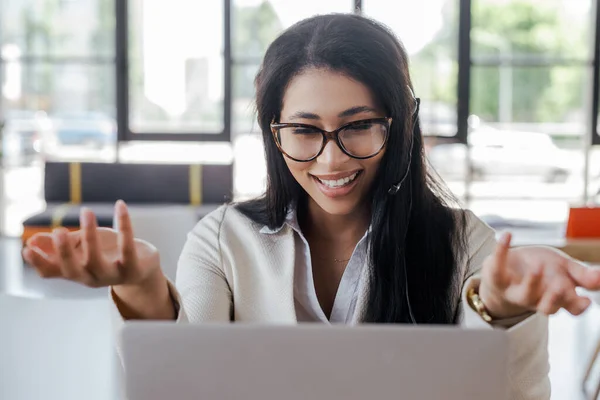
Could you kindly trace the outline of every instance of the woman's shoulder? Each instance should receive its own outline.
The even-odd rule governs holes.
[[[450,207],[451,212],[453,213],[456,224],[469,234],[494,234],[494,229],[489,226],[484,220],[479,217],[471,210],[466,208]]]
[[[268,254],[272,254],[278,248],[287,248],[291,242],[278,240],[289,236],[290,229],[270,230],[265,226],[248,215],[235,204],[222,205],[201,219],[189,234],[184,250],[185,257],[195,265],[199,259],[209,260],[208,264],[220,266],[228,265],[232,268],[242,259],[247,267],[250,259],[269,259]]]
[[[468,257],[475,265],[479,265],[487,255],[491,253],[494,249],[496,244],[496,232],[486,222],[479,217],[470,209],[454,209],[457,217],[461,218],[464,224],[465,237],[468,250]]]
[[[479,236],[482,235],[490,235],[495,236],[495,231],[486,222],[475,214],[472,210],[468,209],[458,210],[464,215],[466,230],[469,235]]]
[[[228,203],[222,205],[202,218],[196,225],[194,229],[196,233],[207,231],[219,234],[223,232],[237,232],[254,233],[259,234],[263,226],[260,222],[255,221],[241,211],[236,203]]]

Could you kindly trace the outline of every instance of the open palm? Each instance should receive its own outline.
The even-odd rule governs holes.
[[[489,256],[484,263],[480,288],[480,295],[490,312],[499,318],[515,316],[530,311],[551,315],[563,308],[575,315],[583,313],[589,306],[591,302],[588,297],[578,294],[576,290],[579,287],[593,291],[600,291],[600,269],[588,267],[557,250],[546,247],[531,246],[518,248],[510,248],[511,236],[505,234],[498,244],[495,253]]]
[[[83,210],[81,216],[81,230],[70,232],[63,228],[59,228],[50,233],[38,233],[28,240],[23,251],[24,258],[44,277],[59,277],[79,282],[92,287],[138,283],[159,267],[159,257],[157,249],[148,242],[134,238],[130,220],[125,204],[120,202],[116,206],[119,230],[97,227],[95,215],[89,210]]]

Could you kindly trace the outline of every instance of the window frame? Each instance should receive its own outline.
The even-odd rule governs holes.
[[[115,46],[116,54],[115,65],[116,83],[117,127],[118,125],[117,142],[140,141],[219,142],[230,142],[231,136],[232,85],[231,79],[232,65],[231,42],[231,0],[222,0],[224,24],[223,37],[223,64],[224,68],[223,75],[223,129],[219,132],[204,132],[200,131],[189,133],[165,132],[133,132],[129,125],[130,109],[129,99],[130,93],[129,68],[129,0],[115,0],[116,34],[115,33],[116,42]]]

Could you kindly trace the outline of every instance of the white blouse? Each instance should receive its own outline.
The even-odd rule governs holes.
[[[345,269],[338,287],[329,320],[325,314],[319,302],[316,292],[312,269],[312,264],[309,244],[302,232],[298,222],[296,209],[292,209],[288,214],[285,222],[294,232],[294,238],[296,250],[294,272],[294,304],[298,322],[316,322],[349,324],[357,320],[356,307],[359,292],[362,288],[364,281],[361,277],[367,265],[367,231],[357,244]],[[273,230],[266,227],[260,231],[265,234],[277,234],[283,227]]]
[[[326,321],[315,294],[307,242],[292,226],[292,220],[279,229],[272,230],[249,219],[233,206],[227,204],[203,218],[189,234],[179,260],[175,285],[169,281],[171,293],[180,307],[176,323],[228,323],[232,321],[240,323],[296,324],[300,321]],[[494,231],[471,212],[467,212],[468,228],[468,256],[459,269],[463,283],[463,294],[457,305],[460,312],[458,318],[460,326],[467,329],[506,329],[509,341],[509,387],[511,400],[546,400],[550,398],[550,384],[548,376],[548,317],[537,314],[525,319],[521,318],[499,321],[492,325],[488,324],[469,306],[464,293],[469,288],[479,285],[478,273],[485,257],[493,252],[496,244]],[[363,247],[366,246],[364,237],[355,250],[336,297],[331,322],[360,323],[359,316],[366,306],[367,290],[360,283],[367,280]],[[124,322],[116,304],[112,308],[114,325],[117,332]]]

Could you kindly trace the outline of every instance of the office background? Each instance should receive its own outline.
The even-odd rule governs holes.
[[[21,364],[28,375],[37,367],[45,376],[49,398],[63,391],[78,392],[55,377],[78,372],[78,364],[31,350],[34,342],[41,349],[49,338],[57,338],[65,349],[88,349],[86,338],[60,336],[60,332],[82,327],[105,345],[111,339],[107,315],[102,314],[108,300],[105,290],[91,290],[68,282],[42,281],[19,257],[24,220],[44,209],[44,166],[46,161],[175,164],[234,164],[234,199],[244,199],[260,194],[265,184],[265,167],[261,139],[253,108],[253,80],[268,44],[284,29],[305,17],[328,12],[359,12],[387,24],[403,42],[410,56],[412,77],[417,96],[422,99],[420,115],[430,162],[463,204],[496,227],[532,228],[518,236],[522,242],[561,238],[570,206],[597,203],[600,186],[600,159],[598,125],[600,78],[600,9],[594,0],[80,0],[0,0],[0,120],[2,124],[0,154],[0,251],[0,294],[7,294],[0,319],[23,331]],[[550,346],[553,399],[586,399],[580,388],[582,371],[598,338],[598,306],[578,320],[562,313],[551,319]],[[106,358],[101,348],[88,357],[100,375],[108,373]],[[90,323],[82,317],[91,315],[88,300],[92,297],[102,312]],[[93,373],[78,384],[83,393],[89,389]],[[64,298],[73,299],[73,313],[65,313]],[[116,186],[129,184],[125,180],[113,182]]]
[[[219,0],[189,1],[129,0],[1,0],[0,5],[0,55],[2,94],[0,112],[4,125],[2,140],[3,181],[2,230],[7,236],[20,236],[23,220],[43,209],[43,160],[170,163],[191,162],[235,163],[235,198],[246,198],[260,193],[264,185],[264,160],[253,108],[253,79],[268,44],[284,29],[302,18],[325,12],[359,12],[386,23],[403,42],[411,58],[411,71],[417,95],[422,99],[421,117],[430,161],[458,197],[479,215],[493,218],[555,222],[565,221],[569,205],[595,202],[600,186],[600,154],[594,145],[600,142],[597,127],[599,79],[599,14],[594,0],[433,0],[422,1],[354,0]]]

